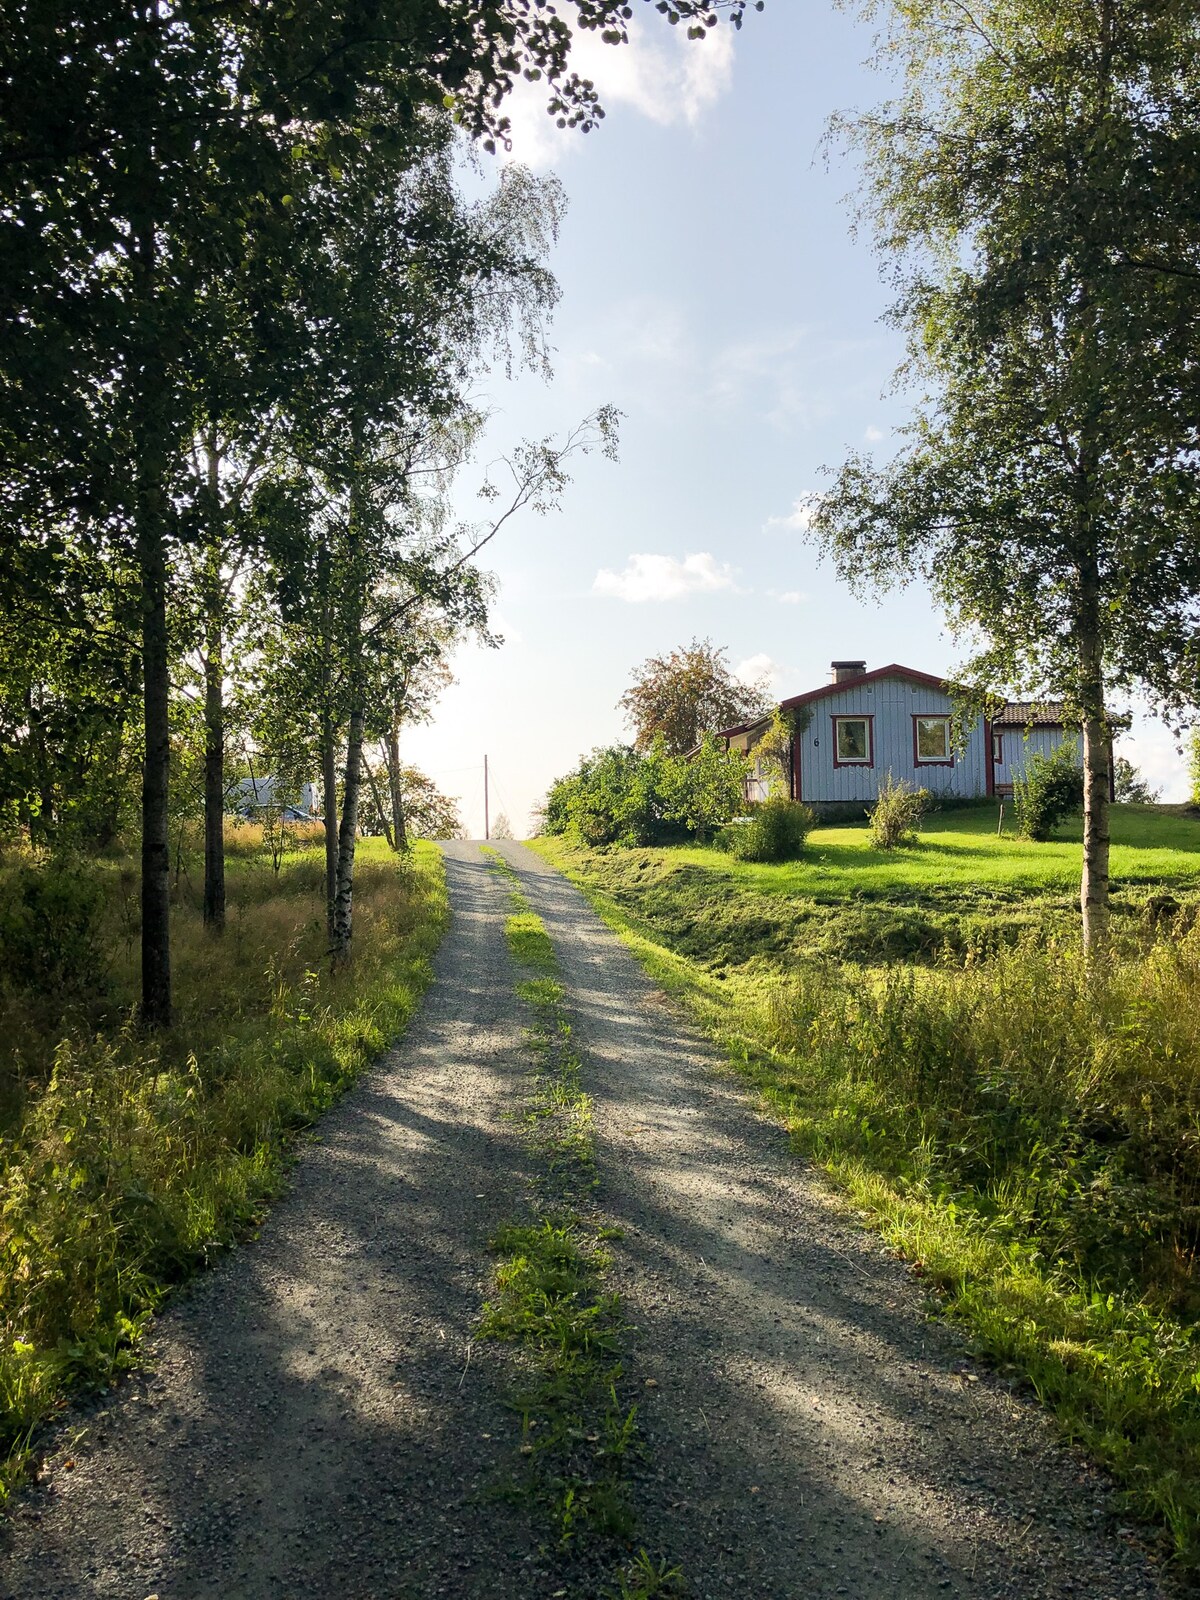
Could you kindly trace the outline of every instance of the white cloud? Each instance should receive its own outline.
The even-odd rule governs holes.
[[[733,675],[739,682],[749,686],[756,686],[765,680],[768,687],[776,687],[782,675],[781,667],[766,652],[759,652],[734,666]]]
[[[806,603],[810,597],[805,592],[797,590],[791,590],[778,593],[775,597],[781,604],[794,605]]]
[[[609,111],[624,104],[660,126],[686,125],[694,128],[731,86],[735,51],[733,29],[723,25],[711,31],[703,41],[687,41],[684,29],[646,28],[634,19],[627,24],[629,44],[606,46],[595,31],[575,30],[570,68],[595,84],[602,105]],[[546,112],[547,84],[519,81],[504,109],[512,124],[512,158],[537,168],[552,165],[570,152],[586,136],[571,130],[560,130]]]
[[[806,493],[795,499],[791,513],[781,516],[772,516],[767,519],[766,528],[786,528],[801,532],[809,531],[821,497],[815,493]]]
[[[709,552],[685,554],[682,561],[670,556],[646,553],[631,554],[622,572],[605,569],[597,571],[592,592],[632,603],[673,600],[692,594],[735,589],[734,570],[727,564],[718,562]]]
[[[881,442],[885,437],[885,432],[874,425],[870,425],[865,430],[864,437],[867,442],[876,443]]]

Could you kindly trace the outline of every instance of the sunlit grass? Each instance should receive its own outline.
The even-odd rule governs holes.
[[[764,893],[844,897],[857,894],[966,885],[1008,887],[1033,886],[1070,888],[1078,883],[1082,863],[1081,826],[1077,819],[1059,827],[1053,840],[1037,844],[1015,837],[1009,810],[1003,836],[997,837],[998,810],[990,808],[934,813],[924,821],[918,845],[889,853],[872,849],[868,827],[823,827],[812,831],[803,859],[778,865],[738,863],[722,852],[698,847],[678,847],[662,854],[672,862],[730,875]],[[1168,808],[1113,806],[1111,875],[1115,881],[1142,883],[1158,880],[1200,879],[1200,820]]]

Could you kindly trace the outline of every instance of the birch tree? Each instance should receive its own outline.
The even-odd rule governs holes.
[[[1200,229],[1194,204],[1194,157],[1200,138],[1197,6],[1124,0],[914,0],[896,5],[884,55],[907,74],[902,98],[871,118],[847,125],[866,162],[866,213],[900,281],[894,317],[910,336],[909,379],[926,387],[896,459],[882,468],[858,453],[849,457],[814,507],[813,530],[846,578],[875,588],[922,577],[975,649],[964,676],[982,692],[1004,688],[1063,699],[1084,732],[1085,810],[1081,907],[1085,945],[1097,955],[1108,940],[1111,698],[1138,686],[1168,714],[1181,714],[1196,697],[1200,564],[1195,357],[1200,344]]]
[[[190,0],[91,0],[69,7],[47,0],[26,0],[0,28],[0,478],[9,515],[0,526],[6,554],[37,542],[42,519],[74,518],[126,579],[137,608],[142,706],[141,888],[142,1021],[151,1028],[171,1021],[169,797],[173,566],[180,548],[179,491],[190,440],[205,422],[198,380],[231,356],[211,320],[211,287],[255,257],[255,239],[274,241],[256,257],[273,267],[291,260],[293,228],[321,168],[332,178],[364,157],[404,164],[410,131],[448,105],[457,124],[493,150],[508,137],[504,99],[521,78],[545,82],[548,112],[563,126],[592,128],[603,114],[592,83],[571,69],[572,22],[620,46],[633,11],[623,0],[570,0],[561,10],[522,0],[307,1],[298,7],[197,5]],[[746,0],[672,0],[666,14],[698,39],[721,17],[740,27]],[[259,349],[270,349],[272,291],[253,296]]]

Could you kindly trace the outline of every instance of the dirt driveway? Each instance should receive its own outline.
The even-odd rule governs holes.
[[[466,843],[445,847],[453,918],[424,1007],[403,1041],[328,1115],[257,1240],[204,1277],[160,1319],[146,1371],[68,1424],[43,1482],[20,1498],[0,1563],[0,1595],[18,1600],[343,1599],[588,1600],[602,1592],[592,1563],[549,1549],[526,1509],[495,1494],[515,1450],[501,1354],[471,1337],[488,1282],[490,1229],[520,1206],[528,1160],[513,1118],[526,1082],[525,1017],[503,935],[510,886]],[[1056,1444],[1046,1418],[966,1360],[952,1335],[925,1320],[913,1277],[843,1216],[728,1074],[567,882],[525,848],[500,845],[554,941],[593,1104],[601,1209],[621,1229],[612,1272],[631,1324],[626,1366],[646,1446],[631,1469],[640,1542],[681,1565],[693,1597],[850,1597],[873,1600],[943,1596],[1122,1600],[1163,1594],[1153,1567],[1122,1531],[1103,1477]]]

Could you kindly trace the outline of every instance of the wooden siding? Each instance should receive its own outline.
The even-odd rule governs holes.
[[[1020,728],[1006,727],[995,731],[1002,739],[1003,761],[995,766],[995,781],[997,792],[1003,795],[1011,793],[1014,780],[1022,776],[1030,756],[1035,751],[1049,756],[1067,739],[1073,739],[1078,750],[1081,744],[1080,737],[1071,730],[1065,731],[1060,727],[1035,727],[1026,732]]]
[[[985,796],[989,791],[989,754],[982,717],[975,723],[965,752],[954,750],[952,764],[918,764],[915,759],[914,716],[950,716],[953,708],[949,695],[926,681],[890,676],[848,682],[799,709],[810,716],[808,726],[797,736],[800,799],[820,804],[869,803],[875,800],[879,783],[887,772],[937,793],[965,797]],[[859,714],[872,720],[873,744],[871,765],[836,763],[834,718]]]

